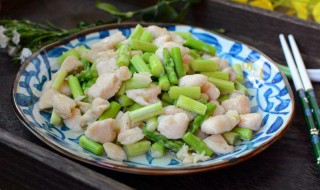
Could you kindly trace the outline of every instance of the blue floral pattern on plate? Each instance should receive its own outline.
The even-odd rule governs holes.
[[[194,37],[204,41],[216,47],[218,56],[229,61],[230,65],[234,63],[239,63],[243,65],[245,79],[244,84],[248,88],[250,100],[253,112],[260,112],[263,116],[262,127],[260,131],[255,134],[254,138],[250,141],[243,141],[236,147],[236,151],[230,154],[217,156],[213,159],[203,162],[191,165],[183,165],[171,153],[161,159],[155,159],[149,154],[134,157],[123,163],[113,161],[104,156],[96,156],[78,146],[78,140],[81,134],[73,132],[63,125],[61,129],[49,124],[50,114],[39,110],[38,105],[38,101],[41,94],[44,83],[51,80],[52,74],[58,70],[58,66],[56,62],[56,58],[69,49],[82,45],[89,47],[100,40],[119,31],[120,31],[128,38],[133,28],[126,27],[119,29],[112,29],[89,33],[81,36],[47,51],[42,51],[25,64],[18,73],[13,91],[13,98],[18,114],[27,127],[48,142],[77,157],[95,164],[109,168],[113,166],[124,166],[130,168],[151,168],[179,169],[202,166],[211,166],[233,162],[248,155],[260,147],[271,141],[282,132],[286,128],[293,113],[293,100],[290,94],[291,90],[286,84],[282,75],[270,59],[258,51],[246,45],[206,31],[202,29],[183,25],[171,25],[166,28],[172,31],[186,31],[191,32]]]

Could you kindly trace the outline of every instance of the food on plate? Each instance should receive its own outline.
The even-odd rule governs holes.
[[[240,64],[234,64],[230,67],[227,61],[215,56],[215,47],[196,39],[189,32],[172,32],[157,26],[142,27],[138,24],[127,40],[121,32],[115,33],[103,39],[91,47],[80,46],[63,53],[56,61],[61,67],[53,76],[51,81],[47,82],[39,102],[39,109],[52,109],[50,123],[56,126],[64,125],[72,130],[83,134],[78,141],[80,146],[96,155],[104,155],[111,159],[118,161],[124,161],[138,155],[148,153],[156,158],[162,158],[165,154],[174,153],[183,164],[191,164],[214,158],[215,155],[232,153],[241,139],[250,140],[253,135],[253,131],[258,131],[261,126],[262,117],[260,113],[250,113],[251,109],[246,87],[242,83],[244,78]]]

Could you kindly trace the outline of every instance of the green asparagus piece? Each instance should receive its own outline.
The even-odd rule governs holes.
[[[53,110],[51,116],[50,120],[50,124],[55,125],[53,126],[57,126],[61,124],[62,120],[62,118],[58,115],[57,114],[55,111],[56,110]]]
[[[123,82],[120,88],[116,94],[117,96],[124,95],[126,90],[126,82]]]
[[[143,27],[139,24],[138,25],[137,24],[135,28],[129,37],[129,39],[139,39],[142,34],[144,31]]]
[[[171,99],[175,99],[179,98],[180,95],[183,95],[193,99],[199,99],[201,94],[201,88],[199,87],[184,87],[172,86],[171,88],[170,86],[169,92],[168,92]]]
[[[137,80],[136,78],[132,78],[126,81],[125,82],[125,90],[136,89],[142,88],[146,88],[150,86],[150,83],[148,83],[145,81]]]
[[[190,127],[188,131],[193,134],[197,134],[201,125],[202,125],[203,121],[209,118],[215,110],[217,106],[216,104],[212,103],[208,103],[206,104],[207,108],[205,115],[197,115],[192,122]]]
[[[164,62],[164,66],[166,71],[166,73],[171,84],[178,84],[179,82],[179,81],[176,74],[174,70],[174,64],[169,52],[167,48],[164,48],[163,51]]]
[[[120,110],[121,109],[121,105],[118,103],[114,101],[113,100],[110,104],[109,108],[105,111],[104,112],[99,118],[99,120],[104,120],[109,118],[113,118],[114,119]]]
[[[145,106],[143,106],[137,103],[136,103],[134,104],[126,109],[128,110],[126,111],[133,111],[141,108]]]
[[[242,69],[240,64],[233,64],[232,67],[237,74],[237,76],[236,80],[240,82],[244,81],[243,80],[243,74]]]
[[[199,40],[197,40],[193,38],[188,38],[185,43],[184,45],[191,48],[196,49],[200,51],[202,51],[211,55],[215,55],[216,51],[216,48]]]
[[[186,40],[187,39],[192,37],[191,33],[189,32],[184,32],[176,31],[175,33],[177,34]]]
[[[138,73],[145,72],[151,73],[151,71],[147,64],[145,63],[141,57],[142,56],[136,55],[131,59],[131,62],[134,67],[137,72],[138,70]]]
[[[154,54],[149,57],[149,63],[151,70],[151,74],[156,77],[159,77],[164,74],[164,70],[163,65],[161,62],[161,60]]]
[[[158,115],[162,114],[163,110],[161,103],[159,102],[160,103],[155,103],[141,108],[133,111],[130,111],[129,114],[132,122],[134,123],[140,121],[145,120]]]
[[[140,37],[140,39],[139,40],[147,42],[150,42],[151,44],[153,37],[153,36],[150,32],[146,31],[144,31]]]
[[[225,94],[227,95],[222,95],[217,99],[219,103],[221,103],[226,100],[229,99],[229,95]]]
[[[161,96],[161,100],[168,103],[172,105],[173,103],[174,105],[174,99],[171,99],[168,93],[163,93],[162,98]]]
[[[135,102],[127,96],[126,95],[122,95],[118,97],[118,103],[123,107],[127,107],[133,105]]]
[[[149,52],[145,52],[145,54],[144,52],[142,56],[141,54],[141,56],[145,63],[149,63],[149,59],[151,55],[155,55],[154,54]]]
[[[164,146],[160,143],[158,142],[154,142],[156,143],[152,144],[150,151],[150,153],[153,157],[157,158],[161,158],[165,155],[165,151],[166,151]]]
[[[191,147],[199,154],[203,153],[204,151],[206,156],[211,156],[213,153],[214,152],[210,150],[200,137],[198,137],[189,132],[188,132],[183,136],[182,140]]]
[[[146,121],[146,130],[151,131],[155,131],[157,129],[158,123],[157,117],[153,117],[149,119]]]
[[[186,75],[186,70],[185,72],[184,66],[182,61],[181,52],[179,47],[173,47],[171,51],[172,58],[174,62],[175,69],[177,77],[180,78]]]
[[[72,55],[79,58],[80,57],[80,53],[75,49],[71,49],[65,52],[57,58],[57,64],[60,65],[62,64],[67,57]]]
[[[143,154],[149,151],[149,150],[151,146],[151,145],[150,141],[144,140],[131,144],[127,145],[123,145],[125,146],[123,147],[128,156],[128,157],[132,157]]]
[[[197,50],[192,49],[191,51],[190,49],[189,55],[195,59],[203,59],[199,53],[198,54]]]
[[[210,82],[216,86],[220,91],[222,94],[226,93],[230,93],[235,90],[235,87],[233,82],[219,79],[215,78],[209,78],[209,82]]]
[[[240,138],[247,140],[251,140],[253,136],[253,133],[251,129],[239,127],[238,126],[236,127],[231,131],[234,132],[240,135]]]
[[[207,107],[207,106],[197,101],[185,96],[181,95],[180,95],[177,101],[176,106],[186,110],[189,111],[202,115],[204,115],[206,111]]]
[[[211,60],[194,60],[190,63],[192,70],[202,72],[218,71],[219,69],[219,68],[215,61]]]
[[[72,75],[69,75],[68,79],[68,83],[74,99],[76,99],[80,96],[84,96],[82,89],[79,82],[78,78]]]
[[[91,140],[91,139],[88,138],[84,135],[82,135],[79,140],[79,145],[83,148],[91,152],[96,155],[101,156],[103,154],[104,150],[102,145],[101,144]]]
[[[99,77],[98,76],[98,72],[96,68],[96,64],[93,64],[90,68],[83,70],[78,74],[76,76],[80,82],[88,81],[90,79]]]
[[[137,72],[132,64],[129,64],[129,69],[132,75]]]
[[[237,144],[240,140],[240,135],[234,132],[226,132],[222,134],[222,135],[229,145],[236,146]]]
[[[247,96],[248,94],[248,89],[241,83],[237,81],[235,81],[235,89],[238,90],[243,90],[244,91]]]
[[[67,70],[63,69],[60,69],[58,72],[57,76],[56,77],[53,82],[52,87],[53,89],[58,90],[59,90],[63,83],[68,73],[67,74]]]
[[[221,79],[224,80],[229,80],[229,73],[227,72],[220,71],[217,71],[213,72],[202,72],[200,73],[208,77]]]
[[[126,66],[128,67],[130,63],[131,53],[131,48],[126,44],[125,44],[121,46],[118,51],[117,64],[119,67],[122,66]]]
[[[131,49],[136,50],[142,50],[144,52],[150,52],[154,53],[158,48],[157,46],[151,43],[143,41],[131,39],[129,43],[131,48]]]
[[[166,91],[168,91],[171,85],[169,80],[166,74],[163,74],[163,75],[159,77],[159,85],[161,88],[161,90]]]
[[[182,141],[178,140],[170,140],[166,138],[166,137],[162,135],[158,132],[154,131],[148,131],[144,126],[143,130],[145,137],[155,142],[157,142],[164,146],[166,148],[173,151],[174,152],[178,152],[180,150],[184,143]]]

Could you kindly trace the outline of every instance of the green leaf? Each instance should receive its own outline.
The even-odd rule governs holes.
[[[150,21],[157,22],[167,22],[176,21],[178,18],[178,14],[176,10],[170,5],[167,2],[163,1],[159,3],[156,6],[151,9],[145,9],[142,13],[143,22],[144,21],[152,22]]]
[[[96,7],[109,13],[112,15],[117,16],[122,16],[127,18],[131,18],[135,13],[131,11],[127,12],[122,12],[117,9],[114,5],[107,3],[100,2],[99,0],[96,0]]]

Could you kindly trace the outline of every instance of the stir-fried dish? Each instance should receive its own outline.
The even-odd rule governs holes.
[[[211,159],[215,155],[232,153],[241,139],[250,140],[254,132],[260,129],[262,117],[260,113],[250,113],[251,109],[246,87],[242,84],[243,74],[240,64],[234,64],[230,67],[227,60],[221,59],[215,55],[215,47],[205,43],[195,38],[188,32],[173,32],[157,26],[142,27],[138,24],[127,40],[121,32],[115,33],[103,39],[91,47],[80,46],[63,53],[57,60],[60,68],[53,76],[51,81],[47,82],[39,102],[39,108],[43,110],[52,109],[50,123],[56,126],[64,125],[72,130],[83,134],[78,141],[80,146],[96,155],[104,155],[113,160],[123,161],[135,156],[149,152],[154,158],[160,158],[167,154],[174,153],[183,164],[190,164]]]

